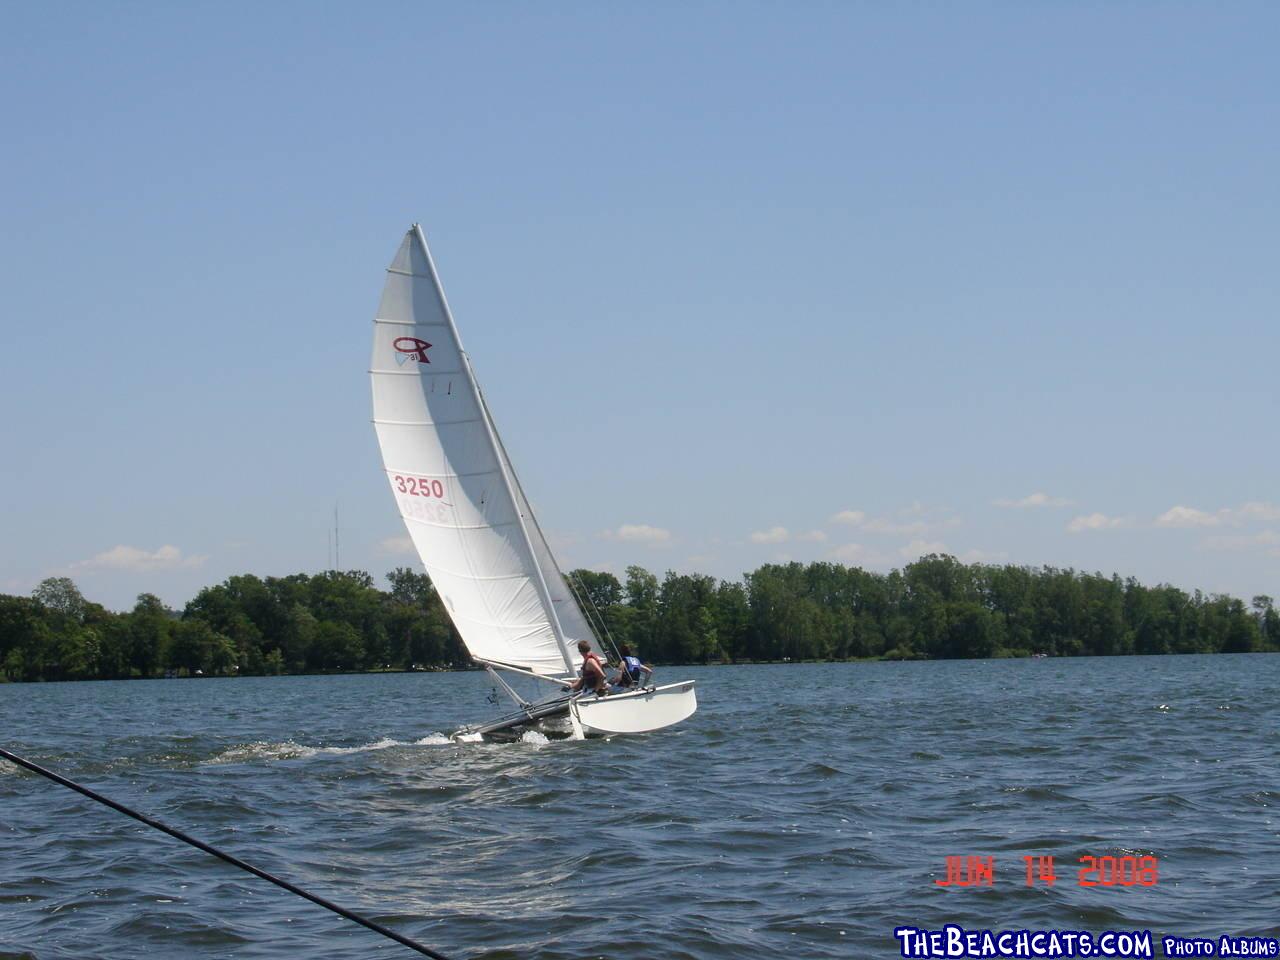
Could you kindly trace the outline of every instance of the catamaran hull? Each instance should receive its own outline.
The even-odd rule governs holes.
[[[694,680],[595,699],[575,702],[571,707],[585,733],[605,736],[644,733],[665,728],[685,720],[696,711],[697,705]]]
[[[555,739],[576,736],[575,725],[585,736],[610,736],[651,732],[676,724],[692,715],[697,709],[695,680],[676,683],[598,698],[576,699],[567,698],[537,705],[488,723],[461,729],[452,735],[453,740],[480,739],[506,741],[519,739],[526,731],[533,730]]]

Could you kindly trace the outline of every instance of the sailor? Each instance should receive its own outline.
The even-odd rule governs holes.
[[[643,663],[638,657],[634,656],[628,644],[622,644],[619,649],[622,660],[619,670],[613,681],[614,689],[625,689],[638,684],[645,673],[652,674],[653,668],[649,665]]]
[[[590,690],[600,694],[608,693],[608,689],[603,660],[592,650],[588,641],[583,640],[578,642],[578,651],[582,655],[583,661],[579,678],[569,685],[568,689],[572,692],[583,690]]]

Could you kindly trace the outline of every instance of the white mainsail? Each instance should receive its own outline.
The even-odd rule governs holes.
[[[505,454],[461,344],[420,227],[410,228],[390,266],[375,323],[371,367],[373,415],[387,477],[417,552],[469,652],[478,660],[554,677],[574,672],[581,661],[575,646],[580,639],[596,644],[585,616],[565,584]]]

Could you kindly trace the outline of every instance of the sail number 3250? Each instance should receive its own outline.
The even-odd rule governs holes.
[[[416,496],[440,499],[444,497],[444,488],[440,481],[420,477],[393,475],[392,480],[400,493]]]

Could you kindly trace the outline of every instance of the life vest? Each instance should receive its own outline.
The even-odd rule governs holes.
[[[587,675],[587,667],[588,663],[594,661],[596,667],[599,672],[599,676],[602,680],[605,676],[604,664],[599,655],[593,652],[589,652],[584,655],[581,671],[581,675],[586,681]]]
[[[642,674],[644,667],[640,659],[634,656],[624,656],[623,661],[625,670],[633,682],[638,681]]]

